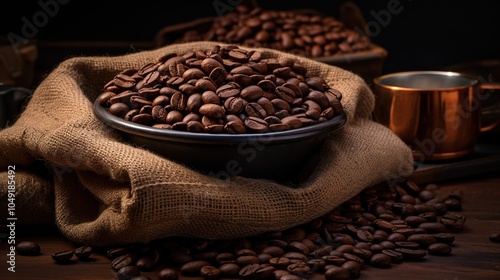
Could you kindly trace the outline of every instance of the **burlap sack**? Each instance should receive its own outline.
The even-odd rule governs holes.
[[[2,190],[1,209],[6,210],[7,165],[16,165],[17,171],[18,210],[19,222],[41,219],[40,205],[53,205],[55,222],[62,232],[73,241],[98,246],[134,242],[144,242],[166,237],[179,236],[222,239],[248,236],[274,230],[283,230],[308,221],[325,214],[367,187],[391,178],[408,176],[413,170],[413,160],[409,148],[389,130],[370,119],[374,104],[374,96],[362,78],[345,70],[307,59],[268,49],[260,49],[266,57],[290,56],[305,65],[310,76],[322,76],[330,84],[344,93],[342,102],[349,120],[344,127],[327,139],[318,155],[317,164],[306,178],[293,187],[269,180],[236,177],[231,180],[221,180],[204,175],[146,150],[126,143],[119,133],[104,125],[93,115],[92,104],[104,85],[120,71],[127,68],[138,68],[168,52],[184,53],[190,50],[207,49],[217,43],[211,42],[197,42],[163,47],[159,49],[139,52],[118,57],[78,57],[67,59],[52,71],[36,89],[25,110],[16,123],[0,132],[0,161]],[[39,173],[39,162],[43,162],[53,173],[49,179]],[[51,214],[51,209],[44,209],[45,214]]]

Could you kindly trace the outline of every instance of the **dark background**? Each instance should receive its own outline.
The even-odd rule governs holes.
[[[388,9],[388,4],[398,2],[402,9],[400,13],[391,15],[387,22],[382,24],[378,22],[380,29],[370,40],[388,50],[388,56],[384,65],[384,72],[424,69],[438,69],[466,62],[500,58],[500,23],[498,19],[500,12],[500,1],[449,1],[386,0],[382,1],[352,1],[360,7],[367,22],[378,23],[374,15]],[[189,21],[202,17],[210,17],[218,15],[213,2],[235,3],[240,0],[176,1],[108,1],[58,0],[67,4],[58,3],[58,11],[34,32],[33,39],[38,42],[69,41],[86,42],[107,41],[126,42],[127,48],[112,52],[100,49],[101,54],[116,54],[140,50],[141,43],[153,41],[156,34],[161,28],[170,25]],[[10,7],[1,7],[0,35],[12,34],[22,35],[26,19],[33,23],[34,16],[42,10],[40,3],[57,3],[56,0],[41,0],[37,1],[10,1]],[[261,8],[282,10],[299,9],[314,9],[331,16],[338,17],[340,6],[346,1],[319,1],[315,0],[295,1],[256,1]],[[75,49],[73,53],[62,54],[52,60],[54,63],[68,55],[90,55],[90,49],[82,50]],[[41,52],[41,61],[48,61],[43,58],[51,55]]]

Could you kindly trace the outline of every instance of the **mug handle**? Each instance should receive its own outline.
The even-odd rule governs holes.
[[[500,83],[485,83],[480,85],[481,91],[482,92],[484,92],[484,90],[500,90]],[[493,122],[493,123],[486,126],[480,128],[480,131],[481,133],[489,131],[493,129],[500,124],[500,118]],[[500,105],[500,104],[496,104],[492,106],[496,106]]]

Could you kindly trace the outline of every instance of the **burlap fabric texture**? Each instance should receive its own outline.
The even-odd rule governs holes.
[[[410,149],[389,130],[370,119],[374,104],[374,96],[362,78],[348,71],[304,58],[269,49],[260,49],[265,57],[291,57],[306,66],[310,76],[320,76],[343,93],[342,101],[348,120],[342,129],[330,136],[322,146],[315,166],[306,178],[293,187],[271,180],[236,177],[230,180],[222,180],[207,176],[146,150],[126,143],[118,132],[106,126],[93,115],[92,105],[106,83],[122,70],[129,68],[139,68],[169,52],[181,54],[191,50],[212,48],[215,42],[195,42],[166,46],[158,49],[139,52],[116,57],[76,57],[65,60],[48,75],[36,89],[20,118],[12,125],[0,131],[0,172],[2,221],[6,220],[7,167],[16,166],[16,182],[18,223],[55,222],[63,234],[73,241],[98,246],[135,242],[145,242],[166,237],[179,236],[215,239],[227,239],[249,236],[269,231],[282,230],[307,222],[326,213],[357,194],[364,188],[391,178],[409,176],[413,170],[413,161]],[[53,171],[51,177],[44,173],[44,169]]]

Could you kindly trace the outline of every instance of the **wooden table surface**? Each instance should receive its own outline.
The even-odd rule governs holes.
[[[440,189],[445,190],[461,190],[463,194],[463,213],[467,218],[464,230],[455,234],[455,240],[451,256],[438,256],[428,255],[421,261],[405,261],[400,264],[393,264],[390,268],[382,269],[364,265],[359,279],[402,279],[409,280],[413,279],[438,280],[500,279],[500,244],[489,241],[489,235],[496,232],[500,232],[500,174],[496,172],[439,183]],[[29,227],[16,229],[16,238],[18,242],[22,240],[30,240],[38,242],[42,249],[41,255],[35,256],[26,256],[16,255],[16,261],[15,272],[8,271],[6,260],[7,245],[4,238],[0,246],[1,251],[0,274],[0,279],[116,279],[113,271],[110,266],[110,260],[104,255],[94,254],[92,260],[86,262],[74,261],[73,263],[61,265],[54,262],[51,257],[51,252],[67,249],[74,248],[73,244],[67,240],[54,227],[27,226]],[[158,270],[151,272],[142,273],[155,279]],[[324,280],[324,276],[317,274],[312,279]],[[194,277],[188,278],[181,275],[181,280],[193,279],[200,280]]]

